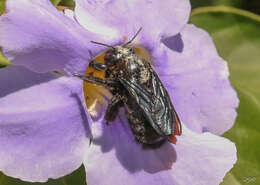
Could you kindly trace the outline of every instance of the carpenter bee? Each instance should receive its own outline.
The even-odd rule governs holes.
[[[76,74],[73,75],[85,81],[106,87],[111,93],[113,95],[106,110],[105,117],[106,123],[111,123],[116,117],[120,107],[124,106],[131,129],[135,137],[136,141],[142,144],[144,148],[158,148],[167,140],[175,144],[176,142],[176,135],[181,135],[181,124],[178,116],[172,104],[169,96],[161,81],[149,62],[138,55],[136,53],[133,47],[127,46],[134,40],[141,30],[141,27],[131,40],[122,45],[112,46],[98,42],[90,41],[93,43],[110,47],[105,53],[104,59],[105,63],[95,62],[93,61],[88,64],[96,70],[105,71],[105,79],[92,76],[87,76]]]

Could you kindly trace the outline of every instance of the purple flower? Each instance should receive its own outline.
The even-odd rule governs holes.
[[[160,184],[167,185],[214,185],[220,183],[227,171],[231,169],[236,161],[236,149],[234,144],[228,140],[219,136],[232,127],[236,114],[235,109],[238,104],[238,99],[228,79],[228,69],[226,63],[218,55],[212,40],[206,32],[187,23],[190,11],[190,5],[188,0],[166,0],[162,1],[150,0],[106,0],[76,0],[75,12],[66,11],[67,16],[55,9],[48,0],[7,0],[6,8],[7,13],[0,17],[0,46],[5,56],[11,61],[13,65],[0,70],[0,170],[7,175],[19,178],[26,181],[46,181],[50,178],[57,178],[76,170],[83,162],[85,166],[88,185],[126,184],[131,185],[143,184],[156,185]],[[148,50],[155,69],[169,93],[182,122],[183,128],[183,134],[179,136],[176,146],[168,143],[155,150],[142,150],[141,145],[136,143],[123,110],[119,114],[115,121],[108,127],[103,120],[104,111],[99,112],[93,119],[87,111],[82,88],[84,82],[69,75],[76,73],[85,73],[89,62],[92,58],[107,48],[89,42],[93,40],[112,45],[123,44],[125,36],[130,39],[141,26],[143,30],[134,41]],[[59,76],[51,71],[60,71],[67,76]],[[89,147],[89,137],[94,136],[94,142]],[[106,102],[102,102],[101,108],[106,108]],[[90,93],[92,89],[86,89],[86,94]]]

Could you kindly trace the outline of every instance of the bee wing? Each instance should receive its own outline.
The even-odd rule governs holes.
[[[181,123],[179,118],[174,107],[172,103],[169,95],[167,91],[164,87],[161,81],[158,76],[154,71],[152,74],[153,92],[155,92],[155,96],[158,97],[159,97],[160,101],[164,102],[164,106],[165,108],[161,117],[161,122],[163,123],[162,125],[164,130],[171,130],[172,132],[168,134],[171,135],[181,135],[182,131]]]
[[[181,126],[180,121],[176,112],[172,104],[169,96],[167,92],[159,78],[155,72],[152,72],[152,88],[148,89],[145,85],[139,84],[133,80],[124,78],[124,77],[120,78],[120,81],[128,91],[132,97],[136,100],[137,103],[143,111],[144,114],[151,125],[155,129],[159,135],[165,136],[174,135],[181,135]]]

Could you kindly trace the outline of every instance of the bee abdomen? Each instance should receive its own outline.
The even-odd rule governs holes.
[[[156,132],[149,124],[143,116],[138,116],[132,112],[132,114],[129,112],[127,112],[127,116],[133,133],[137,142],[142,143],[145,148],[157,148],[161,146],[164,143],[165,139],[166,138],[164,138],[156,133]]]

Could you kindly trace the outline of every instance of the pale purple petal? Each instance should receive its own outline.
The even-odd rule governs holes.
[[[71,19],[58,10],[51,4],[49,0],[8,0],[6,4],[6,11],[8,12],[0,17],[0,46],[3,50],[3,54],[14,64],[19,65],[23,65],[34,71],[41,73],[56,70],[69,73],[79,73],[84,72],[89,61],[92,58],[90,50],[97,50],[98,46],[90,43],[90,40],[96,40],[94,36],[83,28],[75,21]]]
[[[199,132],[209,131],[215,134],[222,134],[233,126],[236,116],[236,109],[238,105],[238,99],[236,93],[232,87],[228,78],[229,74],[228,68],[226,63],[218,54],[211,38],[206,32],[192,25],[187,25],[181,32],[181,33],[165,41],[166,45],[170,47],[171,50],[162,44],[153,55],[155,68],[165,86],[169,92],[173,103],[181,119],[188,127],[194,131]]]
[[[75,15],[73,10],[69,9],[64,9],[64,11],[63,11],[65,15],[72,19],[73,21],[75,19]]]
[[[187,0],[165,0],[161,1],[155,0],[133,0],[129,1],[123,0],[101,0],[97,1],[79,0],[75,0],[76,4],[75,12],[77,20],[89,31],[99,34],[101,38],[106,38],[107,42],[114,39],[122,39],[125,35],[129,39],[136,33],[139,28],[143,27],[142,33],[140,34],[142,42],[158,43],[162,38],[173,35],[179,32],[183,26],[187,23],[190,12],[190,2]]]
[[[236,149],[234,144],[226,139],[209,133],[197,134],[191,131],[183,125],[183,135],[177,138],[177,145],[173,145],[169,143],[164,144],[161,148],[154,150],[143,150],[140,144],[136,143],[133,136],[130,128],[128,122],[124,119],[125,115],[122,115],[119,122],[119,118],[111,124],[113,125],[106,125],[104,121],[98,121],[94,123],[93,127],[94,140],[92,145],[87,150],[87,154],[84,163],[86,171],[87,185],[105,185],[109,184],[132,185],[148,184],[151,185],[185,185],[189,184],[196,185],[219,185],[227,171],[231,169],[236,161]]]
[[[18,178],[27,181],[36,181],[43,182],[48,180],[48,178],[57,178],[70,173],[79,167],[82,163],[86,148],[88,148],[89,142],[88,137],[89,133],[87,117],[81,102],[82,81],[65,77],[58,77],[55,73],[41,74],[34,73],[21,66],[11,66],[0,70],[0,132],[0,168],[6,175]]]

